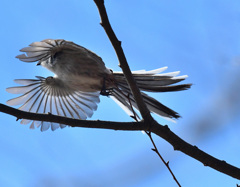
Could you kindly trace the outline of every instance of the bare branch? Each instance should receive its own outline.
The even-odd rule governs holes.
[[[151,127],[152,127],[150,131],[157,135],[161,137],[172,145],[174,149],[180,151],[193,158],[203,163],[204,166],[208,166],[218,171],[237,179],[240,179],[240,168],[238,168],[229,164],[225,161],[217,159],[201,150],[196,146],[194,146],[186,142],[179,137],[170,130],[167,125],[164,126],[160,125],[156,122],[154,122]]]
[[[144,128],[146,125],[142,122],[119,122],[103,121],[95,120],[97,121],[89,120],[80,120],[68,118],[60,116],[53,115],[49,113],[50,114],[40,114],[27,112],[16,109],[5,105],[0,103],[0,112],[2,112],[16,117],[18,119],[16,120],[23,119],[27,119],[39,121],[43,121],[52,122],[69,125],[69,126],[74,127],[95,128],[103,129],[120,130],[139,131],[144,130],[148,130]]]
[[[44,121],[54,122],[68,125],[72,127],[96,128],[101,129],[119,130],[134,131],[146,131],[151,132],[162,138],[168,142],[173,146],[174,150],[178,150],[195,159],[201,162],[206,166],[208,166],[216,170],[226,174],[236,179],[240,179],[240,169],[225,162],[226,161],[219,160],[197,148],[197,147],[190,144],[186,142],[179,137],[170,130],[167,125],[165,126],[159,125],[155,120],[152,125],[150,130],[147,123],[143,121],[139,122],[122,122],[100,121],[80,120],[68,118],[63,117],[49,114],[40,114],[25,112],[5,105],[0,103],[0,112],[2,112],[14,116],[18,119],[22,119],[22,118],[26,119]]]
[[[167,168],[171,174],[173,178],[179,187],[181,187],[180,183],[179,182],[172,171],[169,165],[169,161],[166,162],[159,152],[153,139],[151,135],[151,132],[146,132],[150,139],[154,147],[152,150],[158,155],[164,164]]]
[[[132,131],[139,131],[144,130],[145,132],[148,128],[148,124],[144,121],[140,122],[121,122],[99,121],[79,120],[48,114],[40,114],[32,113],[21,111],[5,105],[0,103],[0,112],[2,112],[14,116],[18,119],[22,119],[22,118],[26,119],[44,121],[54,122],[68,125],[72,127],[98,128],[99,129],[123,130]],[[206,165],[216,170],[240,180],[240,169],[229,164],[224,161],[219,160],[204,152],[196,147],[191,145],[180,138],[169,129],[168,126],[164,126],[160,125],[156,122],[154,122],[151,129],[148,130],[161,137],[171,144],[174,148],[174,150],[178,150],[182,152],[203,163],[205,167]]]
[[[138,107],[141,114],[144,120],[148,120],[151,121],[152,117],[146,105],[143,100],[142,96],[138,87],[137,86],[130,69],[126,59],[125,55],[121,46],[121,43],[117,38],[109,22],[109,21],[104,4],[104,0],[94,0],[98,8],[101,19],[101,24],[108,36],[114,48],[118,58],[119,62],[127,81],[133,95]]]

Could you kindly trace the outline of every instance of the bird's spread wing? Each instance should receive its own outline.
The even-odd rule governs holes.
[[[99,92],[83,92],[70,89],[60,80],[56,77],[48,77],[46,78],[37,76],[37,79],[16,79],[15,82],[22,85],[17,87],[11,87],[6,89],[9,93],[18,94],[22,94],[21,96],[8,100],[6,104],[13,105],[21,105],[19,109],[22,110],[35,113],[43,113],[45,114],[50,113],[56,115],[78,119],[85,119],[92,116],[93,111],[97,109],[97,103],[100,103],[99,96]],[[24,119],[20,122],[23,124],[27,124],[31,122],[30,128],[41,127],[41,131],[45,131],[51,127],[52,130],[65,127],[67,125],[54,123],[38,121],[33,121]]]
[[[90,58],[90,57],[99,63],[104,64],[101,58],[97,55],[91,51],[85,48],[70,41],[59,39],[53,40],[55,39],[46,39],[39,42],[34,42],[29,45],[29,47],[27,47],[23,48],[19,51],[27,53],[26,54],[22,54],[15,57],[22,61],[27,62],[32,62],[41,61],[39,62],[47,61],[51,61],[52,59],[51,57],[56,53],[60,51],[66,51],[69,53],[77,53],[81,54],[84,58]]]

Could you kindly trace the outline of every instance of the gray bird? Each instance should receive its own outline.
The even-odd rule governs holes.
[[[38,113],[49,113],[61,116],[84,120],[91,117],[97,108],[97,104],[100,102],[99,95],[111,97],[130,116],[135,114],[132,110],[132,108],[138,109],[125,78],[122,72],[115,72],[105,67],[103,60],[93,52],[85,48],[70,41],[59,39],[47,39],[40,42],[35,42],[20,50],[24,53],[15,57],[25,62],[37,62],[37,65],[41,65],[54,73],[54,77],[45,77],[36,76],[36,79],[16,79],[15,82],[23,86],[11,87],[6,89],[9,93],[18,94],[22,94],[21,96],[8,100],[6,104],[13,105],[21,105],[20,110]],[[164,92],[185,90],[190,88],[191,84],[171,85],[185,79],[188,76],[177,76],[180,71],[160,74],[168,67],[161,68],[149,71],[141,70],[132,72],[138,86],[141,91],[154,92]],[[165,106],[145,93],[141,92],[144,100],[149,110],[154,113],[165,118],[172,119],[176,119],[180,117],[178,113]],[[38,121],[34,121],[23,119],[20,124],[27,124],[31,122],[30,128],[41,127],[41,132],[50,128],[53,130],[67,126],[62,124]]]

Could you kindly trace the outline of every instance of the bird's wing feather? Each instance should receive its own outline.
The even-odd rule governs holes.
[[[23,94],[18,97],[8,100],[6,104],[13,105],[21,105],[19,109],[22,110],[35,113],[43,113],[45,114],[50,113],[56,115],[78,119],[85,119],[93,115],[93,111],[97,109],[97,103],[100,103],[99,96],[99,92],[86,92],[78,91],[70,89],[60,80],[56,77],[49,77],[45,78],[41,77],[37,77],[37,79],[18,79],[14,81],[22,85],[22,86],[11,87],[6,89],[9,93],[18,94]],[[54,123],[33,121],[29,127],[32,128],[41,126],[42,131],[46,130],[51,127],[52,131],[60,127],[62,128],[66,126],[66,125]],[[31,122],[31,120],[24,119],[20,122],[23,124],[27,124]]]
[[[29,45],[29,47],[22,48],[20,51],[25,53],[26,54],[21,54],[15,57],[22,61],[27,62],[33,62],[40,61],[51,60],[51,57],[58,51],[67,51],[70,53],[78,53],[82,55],[83,55],[83,59],[85,57],[94,59],[96,61],[101,64],[104,64],[101,58],[97,55],[91,51],[85,48],[70,41],[59,39],[54,40],[52,39],[46,39],[39,42],[34,42]]]

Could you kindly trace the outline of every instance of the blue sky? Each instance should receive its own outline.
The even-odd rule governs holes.
[[[239,167],[240,143],[240,93],[239,77],[240,63],[240,2],[236,0],[193,0],[171,1],[167,0],[137,1],[111,1],[105,0],[111,24],[118,37],[122,41],[122,45],[132,71],[143,69],[150,70],[165,66],[169,67],[168,72],[180,70],[182,75],[190,75],[184,83],[193,83],[191,90],[176,93],[150,94],[158,100],[180,113],[182,118],[175,124],[154,116],[161,124],[168,124],[171,130],[190,143],[196,145],[203,150],[216,157]],[[131,186],[136,187],[153,186],[176,186],[169,173],[154,152],[150,150],[152,146],[148,137],[140,132],[129,132],[75,128],[66,128],[61,130],[42,132],[38,129],[30,130],[28,126],[20,125],[15,118],[1,113],[0,134],[0,186],[19,187],[64,186]],[[52,73],[33,63],[24,63],[15,58],[21,48],[33,42],[49,38],[70,40],[93,51],[102,57],[107,67],[119,71],[118,62],[113,49],[103,29],[99,24],[100,20],[97,9],[93,1],[79,1],[75,0],[63,1],[50,0],[34,1],[23,1],[1,0],[0,18],[1,26],[0,32],[1,42],[1,69],[0,102],[4,103],[13,96],[5,91],[5,88],[15,85],[12,79],[23,78],[34,78],[34,76],[50,76]],[[179,152],[174,151],[170,145],[160,138],[153,136],[156,143],[164,158],[170,161],[170,165],[182,186],[235,186],[239,181],[204,166],[197,161]],[[92,119],[120,121],[132,121],[110,98],[101,97],[101,102]]]

